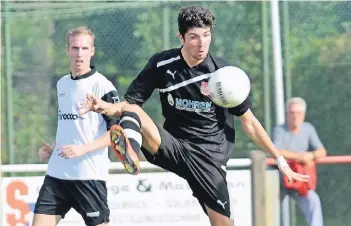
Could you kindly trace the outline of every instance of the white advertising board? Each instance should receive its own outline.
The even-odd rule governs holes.
[[[108,198],[111,211],[110,220],[110,225],[137,226],[209,226],[209,221],[198,202],[192,195],[192,193],[186,181],[172,173],[164,172],[156,173],[143,173],[136,176],[121,174],[111,175],[107,183],[108,189]],[[10,177],[2,179],[1,187],[2,191],[2,225],[15,226],[25,225],[30,226],[33,214],[34,205],[37,199],[39,190],[43,182],[44,177]],[[236,225],[245,226],[252,226],[251,176],[250,170],[235,170],[233,171],[228,171],[228,185],[231,196],[231,208],[233,212]],[[85,225],[79,214],[72,209],[59,224],[63,226],[70,226]]]

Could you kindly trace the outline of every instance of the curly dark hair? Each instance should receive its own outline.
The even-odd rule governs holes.
[[[195,27],[200,28],[209,27],[212,29],[215,24],[215,17],[210,10],[210,9],[200,6],[195,5],[197,6],[189,6],[182,8],[178,15],[178,25],[179,33],[184,37],[185,33],[190,29]]]

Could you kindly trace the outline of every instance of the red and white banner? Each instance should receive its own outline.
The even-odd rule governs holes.
[[[108,198],[111,211],[110,220],[110,225],[139,226],[210,226],[207,215],[203,211],[197,200],[192,195],[192,193],[186,181],[172,173],[164,172],[157,173],[143,173],[136,176],[124,174],[111,175],[107,183],[108,189]],[[7,178],[2,178],[2,225],[13,226],[31,225],[34,206],[44,177],[9,177]],[[231,209],[234,215],[236,225],[245,226],[252,226],[251,174],[250,170],[235,170],[233,171],[228,171],[227,179],[231,197]],[[72,209],[58,225],[67,226],[85,225],[80,215]]]

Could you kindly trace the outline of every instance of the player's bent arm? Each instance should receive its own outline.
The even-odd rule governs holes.
[[[257,145],[268,153],[275,158],[277,159],[282,156],[281,155],[280,151],[277,149],[273,143],[265,130],[261,124],[251,111],[250,108],[247,112],[240,116],[240,120],[243,128],[245,132]]]
[[[98,138],[89,143],[83,144],[83,148],[88,154],[88,152],[92,152],[110,145],[110,133],[108,130],[107,132]]]
[[[283,149],[278,149],[280,150],[280,154],[285,158],[289,160],[297,160],[301,158],[301,153],[291,151]]]

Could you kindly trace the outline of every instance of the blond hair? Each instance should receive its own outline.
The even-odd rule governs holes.
[[[92,37],[92,44],[94,47],[95,36],[91,29],[85,26],[80,26],[75,28],[74,28],[68,31],[66,39],[67,37],[66,43],[68,47],[69,45],[69,41],[70,37],[72,37],[82,35],[88,35]]]

